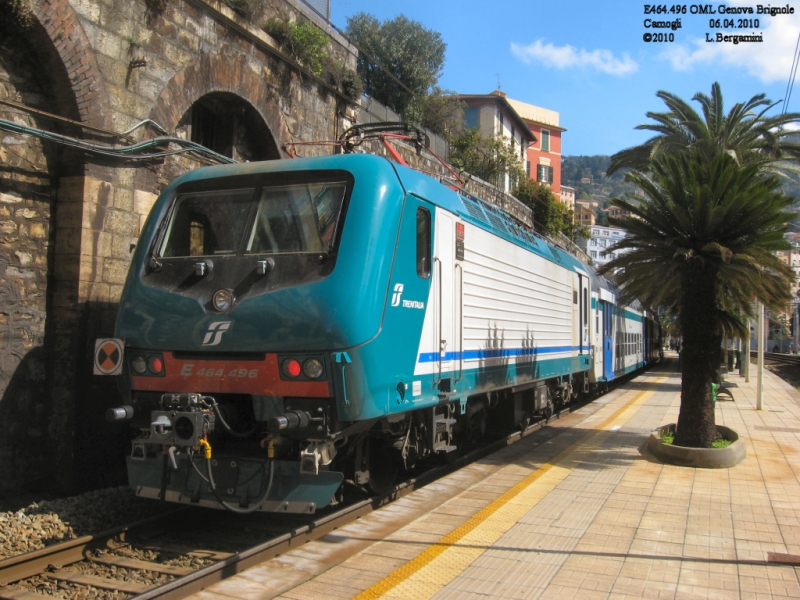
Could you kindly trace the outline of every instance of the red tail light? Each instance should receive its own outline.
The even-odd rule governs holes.
[[[284,360],[281,365],[281,370],[284,376],[288,377],[293,379],[299,377],[302,371],[300,363],[296,359],[290,358]]]

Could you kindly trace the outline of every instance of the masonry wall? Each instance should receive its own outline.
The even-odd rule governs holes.
[[[179,155],[138,163],[72,151],[32,137],[3,133],[0,139],[0,419],[0,495],[40,487],[62,492],[124,482],[123,457],[127,444],[127,428],[105,424],[103,411],[119,402],[115,379],[92,376],[94,338],[110,336],[134,244],[157,193],[176,176],[210,162],[197,156]],[[96,144],[124,146],[163,135],[190,137],[192,107],[204,98],[217,97],[233,102],[238,112],[233,154],[241,159],[284,158],[294,142],[335,139],[352,121],[354,108],[329,79],[309,76],[257,24],[270,17],[311,20],[329,33],[332,54],[354,69],[355,50],[295,0],[269,0],[260,14],[245,18],[213,0],[33,0],[33,21],[16,37],[0,36],[0,98],[77,121],[78,127],[0,104],[0,118],[77,137]],[[330,153],[329,147],[297,147],[299,155]]]
[[[47,384],[45,330],[50,273],[48,267],[52,253],[51,218],[55,197],[52,186],[55,175],[56,149],[46,147],[36,139],[2,134],[0,146],[0,390],[3,400],[0,404],[0,464],[20,475],[20,485],[34,485],[44,474],[44,456],[35,449],[47,440],[50,422],[48,397],[39,391]],[[42,110],[51,110],[53,103],[48,86],[37,74],[37,56],[9,29],[0,34],[0,100],[26,104]],[[46,125],[43,120],[17,114],[6,106],[0,104],[0,117],[33,127]]]

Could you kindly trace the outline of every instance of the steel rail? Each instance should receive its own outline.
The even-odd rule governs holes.
[[[130,532],[165,522],[172,523],[176,515],[189,510],[193,507],[182,507],[165,513],[93,535],[84,536],[56,544],[28,553],[17,555],[0,561],[0,586],[6,586],[11,583],[43,573],[50,567],[60,568],[66,565],[85,560],[89,552],[98,549],[107,547],[112,540],[123,543]]]
[[[800,365],[800,355],[795,355],[769,352],[765,352],[764,355],[765,360],[769,360],[777,363],[791,365]],[[757,352],[753,350],[750,354],[751,358],[757,356]]]

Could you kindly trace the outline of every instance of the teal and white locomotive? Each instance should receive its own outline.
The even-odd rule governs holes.
[[[144,227],[124,289],[115,334],[124,341],[123,406],[109,410],[109,419],[126,420],[138,431],[128,462],[129,483],[140,496],[246,511],[312,512],[334,501],[345,480],[379,493],[390,487],[397,473],[432,455],[454,456],[463,445],[479,438],[493,412],[518,427],[659,358],[661,343],[657,322],[638,308],[618,306],[613,287],[580,260],[520,226],[492,205],[416,171],[374,155],[354,154],[200,168],[179,178],[160,194]]]

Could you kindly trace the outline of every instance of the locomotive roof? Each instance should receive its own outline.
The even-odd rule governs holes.
[[[588,274],[594,286],[616,293],[606,278],[597,276],[593,268],[583,263],[574,256],[551,243],[541,236],[519,226],[511,216],[492,204],[462,191],[456,191],[428,175],[393,162],[384,157],[370,154],[347,154],[316,157],[231,164],[206,167],[191,171],[173,181],[167,190],[188,182],[221,177],[229,177],[270,173],[312,170],[349,170],[357,165],[362,168],[371,162],[373,167],[380,170],[391,169],[395,172],[404,190],[426,199],[434,204],[459,215],[462,219],[541,256],[567,269]]]
[[[591,267],[583,263],[570,253],[554,245],[538,234],[520,227],[510,215],[499,208],[486,201],[460,190],[455,191],[429,176],[412,169],[391,163],[395,168],[405,189],[457,214],[463,219],[479,227],[490,231],[496,235],[523,247],[567,269],[588,274],[595,280],[599,280]]]

